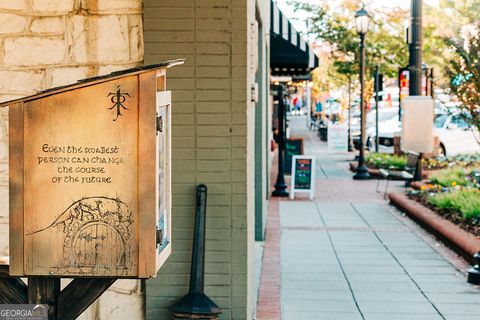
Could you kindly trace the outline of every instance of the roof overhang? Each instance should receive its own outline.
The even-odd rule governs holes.
[[[271,18],[270,41],[270,58],[271,74],[275,76],[303,76],[309,74],[311,70],[318,67],[318,58],[300,34],[286,17],[279,9],[276,3],[271,0]]]
[[[150,65],[136,67],[113,72],[109,74],[88,78],[79,80],[75,83],[71,84],[47,89],[36,93],[36,94],[0,103],[0,107],[4,107],[20,101],[25,102],[70,90],[88,86],[90,85],[108,81],[130,75],[134,75],[158,69],[168,69],[174,66],[183,64],[185,59],[176,59]]]

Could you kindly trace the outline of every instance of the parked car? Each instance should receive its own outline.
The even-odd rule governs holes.
[[[477,129],[469,125],[464,116],[458,112],[452,113],[441,113],[436,115],[434,121],[434,135],[439,136],[439,155],[450,156],[461,154],[469,154],[480,153],[480,136]],[[388,153],[394,153],[394,136],[398,136],[401,135],[401,125],[399,124],[396,128],[393,126],[389,127],[383,126],[379,132],[379,152]]]
[[[440,149],[439,151],[441,155],[452,156],[459,154],[471,154],[480,152],[480,136],[478,130],[470,125],[460,113],[454,114],[437,114],[434,121],[435,131],[438,134],[440,142]]]
[[[394,142],[393,138],[395,133],[401,131],[401,123],[398,119],[398,116],[390,119],[379,124],[379,143],[378,152],[383,153],[394,153]],[[366,147],[370,150],[375,150],[375,143],[376,131],[375,127],[368,130],[367,131]],[[385,133],[391,133],[391,137],[386,135]]]
[[[386,108],[379,109],[379,133],[380,131],[380,127],[385,127],[383,130],[391,126],[396,122],[398,122],[398,108],[394,107]],[[376,110],[372,110],[367,114],[366,123],[366,144],[367,148],[372,145],[369,141],[369,137],[375,136],[376,124]],[[352,142],[357,150],[360,146],[360,119],[351,124],[351,130]]]

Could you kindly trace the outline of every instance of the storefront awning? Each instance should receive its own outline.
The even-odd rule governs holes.
[[[271,46],[270,55],[271,74],[274,76],[298,76],[305,75],[318,66],[318,58],[311,49],[300,34],[295,29],[291,23],[283,13],[279,9],[276,3],[271,0],[271,18],[270,41]]]

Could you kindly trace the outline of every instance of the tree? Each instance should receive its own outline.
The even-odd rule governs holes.
[[[333,7],[328,4],[332,2],[324,0],[315,3],[307,3],[295,0],[291,2],[297,10],[302,10],[307,16],[309,28],[308,32],[318,41],[330,46],[333,63],[336,72],[347,77],[358,74],[358,58],[359,37],[356,30],[354,17],[355,13],[362,5],[360,0],[341,0],[339,4]],[[398,9],[368,9],[372,16],[370,29],[367,35],[367,71],[373,69],[374,64],[381,64],[383,73],[391,77],[396,77],[399,68],[405,66],[408,60],[407,49],[403,36],[404,31],[402,22],[407,14],[406,10]]]
[[[304,12],[308,22],[308,32],[317,42],[321,42],[330,46],[332,52],[331,57],[332,61],[328,76],[334,81],[344,82],[347,77],[355,77],[358,73],[358,36],[355,29],[354,14],[362,5],[362,1],[356,0],[338,0],[336,5],[330,5],[334,1],[320,0],[313,3],[302,0],[291,0],[290,3],[298,10]],[[458,38],[462,26],[480,20],[480,0],[439,0],[438,6],[432,6],[424,5],[423,26],[424,45],[423,50],[423,62],[436,70],[435,80],[436,86],[448,87],[449,81],[445,71],[449,64],[452,57],[444,38]],[[367,72],[373,69],[373,65],[377,64],[381,65],[381,70],[387,77],[396,79],[399,67],[407,67],[408,59],[408,46],[405,41],[404,35],[406,23],[410,18],[410,11],[396,8],[369,8],[368,9],[373,18],[371,27],[367,36]]]
[[[459,99],[462,103],[461,109],[466,113],[465,119],[472,125],[476,127],[480,132],[480,59],[478,55],[480,51],[480,24],[471,24],[464,27],[464,37],[462,42],[449,39],[446,40],[447,43],[457,55],[452,60],[447,72],[451,79],[451,90]]]
[[[435,68],[436,72],[435,81],[436,85],[444,88],[449,87],[450,79],[446,69],[449,69],[450,61],[455,58],[452,54],[451,46],[448,39],[457,39],[459,42],[462,27],[480,20],[480,2],[477,0],[440,0],[438,6],[425,6],[425,10],[423,20],[424,43],[423,52],[424,62],[430,66]]]
[[[289,2],[297,9],[305,13],[308,23],[308,33],[316,42],[329,49],[328,59],[323,58],[322,62],[328,66],[316,75],[317,79],[328,79],[328,84],[336,89],[342,88],[344,92],[348,92],[348,84],[358,82],[359,66],[359,38],[355,24],[355,12],[363,6],[360,0],[339,0],[336,5],[331,5],[332,1],[320,0],[314,3],[300,0],[293,0]],[[365,101],[367,105],[373,95],[373,71],[376,64],[380,65],[381,72],[388,77],[396,79],[399,69],[407,64],[408,58],[408,49],[404,39],[403,22],[407,14],[407,10],[397,9],[369,9],[368,10],[372,17],[369,30],[366,39],[366,66]]]

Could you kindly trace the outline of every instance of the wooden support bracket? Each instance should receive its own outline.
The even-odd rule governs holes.
[[[23,304],[27,303],[27,287],[21,279],[17,278],[0,278],[0,304]]]
[[[0,304],[45,304],[49,305],[49,320],[72,320],[78,317],[118,279],[114,278],[76,278],[62,290],[60,290],[60,278],[46,277],[28,277],[28,287],[19,277],[13,277],[9,275],[9,266],[4,265],[0,265]]]
[[[9,277],[9,265],[0,265],[0,304],[25,304],[27,300],[27,287],[25,283],[19,278]]]
[[[117,279],[115,278],[76,278],[66,287],[60,293],[57,302],[57,319],[75,319],[109,288]]]

